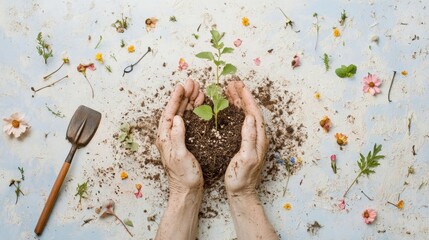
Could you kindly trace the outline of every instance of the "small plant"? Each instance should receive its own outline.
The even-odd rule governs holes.
[[[22,183],[20,182],[25,180],[24,171],[23,167],[18,167],[18,171],[19,170],[21,174],[21,178],[19,179],[11,179],[9,185],[9,187],[14,186],[15,188],[16,200],[15,204],[17,204],[18,200],[21,194],[22,195],[24,196],[24,193],[22,192],[20,184]]]
[[[316,13],[314,13],[313,16],[316,20],[315,24],[314,22],[313,24],[316,30],[316,36],[315,51],[317,48],[319,36],[320,25],[319,24],[318,14]]]
[[[176,22],[177,20],[175,16],[170,16],[169,21],[172,22]]]
[[[128,30],[128,17],[125,17],[124,19],[123,14],[121,18],[121,19],[116,20],[112,25],[112,27],[115,27],[117,32],[119,33],[123,33],[127,28]]]
[[[338,77],[343,78],[350,78],[354,76],[356,74],[357,68],[355,65],[351,64],[348,66],[342,65],[341,67],[336,69],[335,72]]]
[[[344,25],[346,20],[348,17],[346,14],[346,12],[344,9],[343,12],[342,11],[341,16],[339,22],[342,27]]]
[[[126,45],[124,40],[122,38],[121,41],[120,47],[122,48],[126,47],[124,46]]]
[[[138,150],[139,144],[135,142],[134,143],[134,138],[132,133],[131,131],[133,127],[128,123],[123,123],[120,128],[121,132],[118,138],[118,140],[122,143],[124,143],[126,149],[128,149],[133,152],[135,152]]]
[[[204,59],[206,59],[209,61],[213,61],[216,66],[216,84],[219,84],[219,79],[221,75],[225,76],[229,74],[233,74],[236,72],[237,68],[233,65],[222,60],[221,61],[221,57],[223,54],[232,53],[234,49],[229,47],[224,47],[224,43],[219,41],[221,41],[225,34],[225,33],[220,34],[218,31],[213,29],[210,32],[212,36],[211,43],[212,43],[212,47],[218,52],[213,53],[211,52],[201,52],[197,54],[196,53],[196,57]],[[219,75],[219,71],[222,66],[223,66],[222,72]]]
[[[36,48],[38,52],[38,54],[44,58],[44,60],[45,64],[47,64],[47,60],[49,57],[53,57],[52,49],[48,43],[44,40],[42,36],[42,32],[39,32],[36,39],[37,41],[38,46],[36,46]]]
[[[215,84],[212,84],[208,86],[206,90],[208,97],[212,100],[213,104],[213,108],[209,105],[202,105],[196,108],[195,108],[193,112],[201,118],[207,121],[211,120],[214,115],[215,121],[215,125],[216,131],[218,128],[218,113],[223,110],[227,108],[229,104],[228,100],[222,95],[222,90],[219,86]]]
[[[294,21],[291,20],[284,12],[281,8],[278,8],[281,12],[285,18],[285,28],[286,30],[288,26],[290,26],[292,30],[294,26]]]
[[[357,161],[358,166],[360,170],[359,174],[357,176],[349,187],[344,194],[343,197],[346,197],[347,194],[353,185],[357,182],[358,178],[362,175],[366,175],[367,177],[371,174],[375,173],[374,168],[380,165],[379,160],[384,158],[386,156],[382,155],[378,155],[382,149],[382,145],[379,145],[375,144],[372,152],[370,151],[365,159],[364,155],[360,154],[360,161]]]
[[[325,52],[324,54],[323,61],[324,63],[326,72],[328,71],[330,67],[329,64],[329,57]]]
[[[86,198],[88,186],[88,181],[85,182],[77,185],[76,192],[75,196],[79,196],[79,206],[81,206],[81,200],[84,198]]]

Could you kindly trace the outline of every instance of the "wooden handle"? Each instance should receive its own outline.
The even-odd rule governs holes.
[[[34,230],[37,235],[41,235],[43,231],[52,210],[54,206],[59,193],[60,189],[69,169],[70,165],[70,163],[69,162],[65,162],[62,167],[60,172],[53,186],[50,194],[43,210],[40,216],[37,224],[35,230]]]

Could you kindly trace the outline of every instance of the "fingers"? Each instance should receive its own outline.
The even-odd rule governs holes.
[[[226,92],[229,101],[237,107],[241,108],[241,100],[236,88],[236,84],[237,85],[241,83],[242,85],[242,82],[236,81],[232,81],[228,83],[227,90],[227,94]]]
[[[242,129],[242,139],[240,152],[241,151],[249,153],[253,152],[256,150],[257,132],[255,126],[255,118],[251,115],[247,115],[245,118],[244,123]]]
[[[193,109],[195,106],[195,102],[197,98],[201,92],[200,90],[200,86],[198,82],[194,81],[193,82],[193,88],[188,105],[187,106],[186,110],[193,110]]]
[[[194,107],[197,107],[201,105],[202,103],[203,105],[204,99],[205,97],[203,92],[199,91],[198,95],[195,100],[194,105]]]
[[[172,145],[173,149],[179,153],[186,153],[187,149],[186,150],[185,139],[185,127],[183,119],[180,116],[176,115],[173,119],[173,125],[171,133],[171,137]]]
[[[179,85],[177,85],[175,89],[172,93],[169,101],[162,115],[160,120],[158,129],[158,133],[160,137],[164,137],[166,133],[168,138],[168,133],[172,126],[173,117],[175,116],[179,109],[183,97],[185,93],[183,86]]]

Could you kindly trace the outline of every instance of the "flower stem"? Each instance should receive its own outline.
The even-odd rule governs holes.
[[[68,75],[67,75],[62,78],[50,84],[45,86],[38,89],[36,89],[33,87],[31,87],[31,90],[35,93],[31,96],[34,97],[36,93],[37,92],[43,89],[54,86],[57,83],[61,81],[66,78],[68,78]]]
[[[63,67],[65,63],[64,64],[64,60],[60,67],[51,73],[43,77],[44,80],[50,79],[49,78]]]
[[[283,192],[283,197],[284,197],[287,191],[289,179],[290,178],[290,174],[288,174],[286,182],[286,185]]]
[[[218,129],[218,118],[217,113],[214,114],[215,120],[215,127],[217,131]]]
[[[359,177],[361,176],[362,172],[362,170],[357,176],[349,187],[346,191],[343,196],[344,199],[351,188],[356,182]]]
[[[84,76],[91,88],[92,94],[92,98],[94,98],[94,91],[92,86],[85,73]]]
[[[116,219],[121,222],[121,223],[130,235],[132,237],[134,236],[132,234],[124,223],[116,214],[113,214],[113,217],[114,215]]]
[[[388,101],[391,102],[392,102],[390,98],[390,95],[393,83],[396,75],[396,71],[393,71],[394,74],[393,75],[391,83],[389,88],[388,95]]]

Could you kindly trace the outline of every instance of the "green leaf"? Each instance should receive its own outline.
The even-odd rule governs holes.
[[[138,150],[139,146],[140,145],[134,142],[133,142],[131,143],[130,143],[129,147],[130,151],[135,152]]]
[[[209,60],[211,61],[214,60],[213,54],[210,52],[201,52],[197,54],[196,53],[196,57]]]
[[[123,132],[124,132],[128,133],[130,129],[130,127],[129,123],[124,123],[120,126],[120,130]]]
[[[213,115],[212,108],[208,105],[201,105],[193,110],[194,113],[201,118],[207,121],[211,119]]]
[[[232,53],[234,50],[234,49],[229,47],[225,47],[222,52],[222,54],[228,53]]]
[[[220,86],[216,85],[218,84],[213,83],[208,86],[206,90],[207,94],[207,95],[210,99],[214,100],[219,98],[220,95],[221,97],[221,90]]]
[[[220,99],[216,101],[214,101],[214,108],[213,110],[215,113],[216,114],[225,109],[229,106],[229,103],[227,99],[223,98]]]
[[[353,75],[356,74],[357,70],[357,67],[355,65],[351,64],[347,67],[347,71],[348,73]]]
[[[118,138],[119,141],[121,142],[125,141],[125,140],[127,136],[127,134],[125,133],[121,133]]]
[[[228,63],[228,64],[225,65],[221,73],[221,75],[224,75],[225,76],[229,74],[235,74],[237,70],[237,68],[233,65]]]
[[[221,43],[217,46],[217,50],[218,48],[219,50],[223,48],[224,47],[224,43],[223,42]]]
[[[210,32],[212,36],[212,40],[213,38],[214,43],[218,43],[221,38],[221,36],[218,31],[213,29],[213,30],[210,31]]]
[[[347,77],[350,78],[354,76],[356,74],[357,68],[355,65],[351,64],[348,66],[342,65],[341,67],[336,69],[335,72],[336,73],[338,77],[343,78]]]
[[[131,227],[134,227],[133,222],[129,219],[124,219],[124,224]]]
[[[336,75],[341,78],[345,78],[347,75],[346,70],[346,66],[342,65],[341,68],[337,68],[335,71]]]
[[[220,61],[214,60],[215,65],[217,66],[221,65],[225,65],[227,63],[224,61]]]

